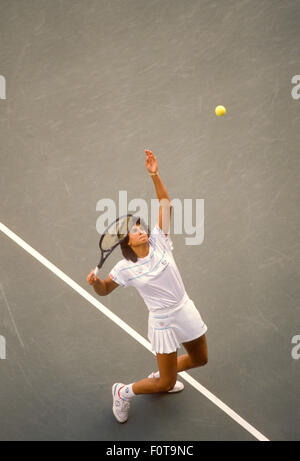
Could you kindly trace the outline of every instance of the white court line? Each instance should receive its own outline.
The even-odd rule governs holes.
[[[62,280],[106,316],[138,342],[153,354],[151,347],[149,342],[121,319],[75,282],[63,272],[23,240],[8,228],[4,224],[0,222],[0,230],[28,253],[36,259]],[[247,431],[260,441],[270,441],[266,437],[240,416],[203,386],[186,372],[180,372],[180,376],[188,382],[192,386],[223,411]]]

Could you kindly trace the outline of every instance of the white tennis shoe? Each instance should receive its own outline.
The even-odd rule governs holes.
[[[125,385],[122,383],[116,383],[112,386],[113,408],[112,406],[113,413],[116,419],[119,423],[124,423],[128,420],[128,416],[130,405],[130,404],[129,400],[125,400],[121,398],[119,393],[120,389]]]
[[[168,393],[176,393],[181,392],[184,388],[184,384],[181,382],[177,380],[174,387],[170,390],[169,389]],[[155,373],[154,371],[147,377],[150,378],[155,378]]]

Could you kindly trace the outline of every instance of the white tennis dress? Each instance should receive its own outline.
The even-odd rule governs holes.
[[[138,258],[137,263],[124,259],[119,261],[110,272],[109,277],[122,287],[133,286],[138,290],[149,310],[148,336],[153,351],[157,353],[169,353],[174,352],[179,348],[181,343],[191,341],[201,336],[208,330],[193,302],[186,293],[184,285],[173,256],[173,245],[170,236],[166,236],[156,223],[149,238],[149,253],[145,258]]]

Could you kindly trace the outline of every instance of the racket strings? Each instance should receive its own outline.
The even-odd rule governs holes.
[[[121,218],[116,222],[115,222],[109,227],[104,235],[101,240],[101,247],[103,251],[108,251],[120,242],[129,232],[132,226],[134,225],[137,218],[132,216],[126,216]]]

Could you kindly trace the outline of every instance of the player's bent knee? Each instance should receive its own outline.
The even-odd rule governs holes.
[[[172,381],[169,383],[169,386],[168,391],[174,388],[174,387],[176,383],[176,379]]]
[[[175,381],[171,383],[168,389],[168,391],[173,389],[176,383],[176,379]]]
[[[159,383],[159,391],[162,392],[167,392],[172,389],[173,389],[174,385],[175,387],[176,382],[176,378],[174,381],[174,379],[172,380],[164,381]]]
[[[200,367],[205,366],[208,362],[208,358],[207,356],[203,357],[204,356],[200,357],[201,358],[195,360],[194,363],[194,367]]]
[[[200,362],[199,360],[199,365],[197,366],[205,366],[208,362],[208,357],[203,357],[205,358],[201,358]]]

